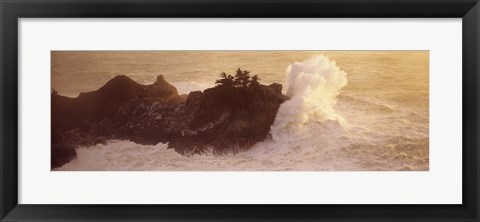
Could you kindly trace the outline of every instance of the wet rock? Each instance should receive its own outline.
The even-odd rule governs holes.
[[[52,146],[51,147],[51,167],[52,169],[63,165],[76,158],[77,155],[75,149],[74,144],[70,144],[65,138],[60,131],[56,130],[57,129],[52,128],[51,135]]]

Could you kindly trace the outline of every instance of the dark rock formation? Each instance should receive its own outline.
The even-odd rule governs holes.
[[[51,168],[53,168],[61,166],[75,158],[76,158],[76,152],[74,148],[73,144],[69,144],[65,137],[58,130],[54,129],[52,129],[51,140],[52,143],[51,148]]]
[[[63,158],[59,148],[65,145],[64,141],[69,141],[69,146],[91,145],[111,139],[118,139],[129,140],[142,144],[156,144],[160,142],[168,142],[170,147],[183,154],[189,154],[202,153],[208,149],[218,154],[247,148],[266,137],[274,120],[280,104],[288,98],[281,93],[282,88],[281,84],[273,84],[269,86],[257,85],[245,88],[230,86],[219,86],[201,91],[191,92],[187,97],[178,95],[176,88],[159,76],[153,85],[142,85],[137,83],[125,76],[117,76],[96,91],[81,94],[76,98],[70,98],[52,94],[52,129],[60,133],[52,134],[52,159],[69,159]],[[62,137],[61,141],[53,137]],[[59,160],[59,164],[64,163]],[[54,155],[54,146],[56,150]]]
[[[120,107],[132,101],[147,100],[153,100],[163,102],[173,102],[181,100],[175,87],[166,82],[162,76],[158,76],[156,82],[151,85],[142,85],[137,83],[128,77],[123,75],[119,75],[110,80],[103,86],[99,90],[80,94],[77,98],[70,98],[57,95],[52,95],[52,125],[57,126],[61,131],[66,131],[83,127],[88,127],[92,123],[97,122],[110,117],[116,113]]]
[[[185,116],[189,117],[183,128],[179,129],[181,136],[170,139],[170,145],[178,151],[182,153],[200,152],[207,147],[212,147],[215,152],[223,153],[231,151],[236,148],[249,147],[255,143],[263,140],[267,135],[274,120],[279,107],[282,102],[287,98],[281,94],[281,87],[279,94],[274,87],[260,86],[245,88],[238,88],[226,86],[222,86],[208,89],[203,92],[191,92],[185,105],[185,109],[191,112]]]

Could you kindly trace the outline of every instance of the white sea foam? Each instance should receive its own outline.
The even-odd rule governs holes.
[[[311,128],[306,125],[311,125],[322,121],[329,120],[338,121],[345,126],[345,120],[335,111],[334,107],[337,102],[337,97],[340,93],[342,88],[347,85],[347,73],[343,71],[332,61],[328,57],[321,55],[316,55],[311,58],[302,62],[295,62],[287,68],[286,75],[287,96],[291,98],[280,106],[274,123],[271,128],[271,133],[274,140],[279,141],[289,140],[293,138],[302,138],[312,132]]]

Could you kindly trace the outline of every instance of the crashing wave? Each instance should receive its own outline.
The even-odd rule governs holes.
[[[346,121],[336,112],[334,108],[337,102],[337,97],[340,93],[343,87],[347,86],[347,73],[341,70],[336,64],[327,57],[322,55],[316,55],[311,58],[302,62],[295,62],[287,68],[286,75],[286,84],[287,88],[286,92],[290,99],[282,104],[279,109],[274,123],[271,128],[271,135],[275,141],[282,141],[294,139],[301,139],[310,134],[314,128],[306,125],[318,123],[327,120],[337,121],[343,127],[347,126]]]

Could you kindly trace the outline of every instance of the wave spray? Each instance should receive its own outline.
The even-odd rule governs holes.
[[[326,56],[322,55],[315,55],[309,59],[302,62],[296,62],[290,65],[286,71],[286,94],[291,98],[280,106],[274,123],[271,128],[272,138],[276,141],[280,141],[291,140],[292,138],[301,139],[311,134],[312,131],[318,131],[310,124],[317,124],[321,122],[328,124],[337,123],[344,127],[346,126],[345,120],[335,111],[334,107],[337,102],[337,97],[340,93],[343,87],[347,86],[347,73],[343,71],[332,61]]]

